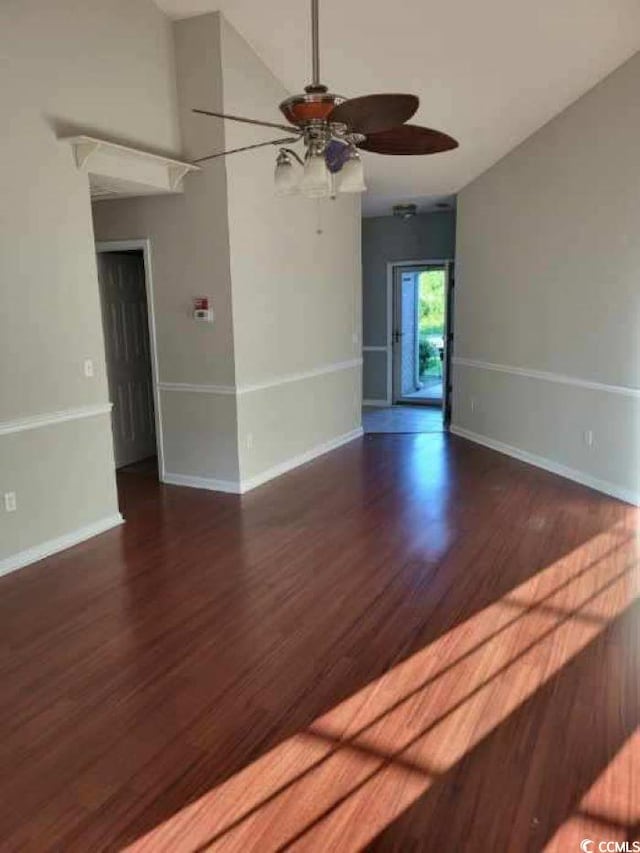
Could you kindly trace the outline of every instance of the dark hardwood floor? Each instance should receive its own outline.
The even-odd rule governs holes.
[[[158,485],[145,470],[119,475],[125,526],[0,580],[0,850],[100,851],[304,850],[497,851],[579,850],[580,839],[636,840],[640,832],[640,653],[638,511],[620,502],[451,436],[435,435],[369,435],[242,497]]]

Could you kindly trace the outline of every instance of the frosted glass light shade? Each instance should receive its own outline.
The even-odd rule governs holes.
[[[360,158],[357,154],[346,160],[340,172],[339,191],[343,193],[361,193],[367,190],[364,180],[364,167]]]
[[[279,158],[275,168],[274,177],[275,189],[276,195],[281,196],[295,194],[298,190],[298,179],[297,170],[293,163],[290,159]]]
[[[325,161],[324,154],[308,154],[305,162],[303,174],[299,187],[301,193],[308,197],[326,197],[330,195],[331,191],[331,177]]]

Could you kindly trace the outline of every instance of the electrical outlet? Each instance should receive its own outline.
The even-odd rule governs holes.
[[[93,378],[94,374],[94,367],[92,359],[84,359],[84,376],[87,378]]]
[[[592,430],[588,429],[583,432],[583,439],[586,446],[590,448],[594,445],[594,434]]]
[[[6,512],[15,512],[17,509],[16,492],[8,492],[4,494],[4,503]]]

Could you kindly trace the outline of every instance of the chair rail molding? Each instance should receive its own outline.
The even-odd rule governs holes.
[[[190,392],[193,393],[219,395],[231,395],[235,396],[237,392],[235,386],[194,383],[168,382],[159,382],[158,387],[160,391]]]
[[[452,363],[456,366],[468,367],[483,370],[503,373],[550,382],[578,387],[596,391],[612,393],[636,398],[640,398],[640,388],[599,382],[563,374],[502,364],[467,358],[453,356]]]
[[[355,358],[350,360],[335,363],[299,372],[277,376],[272,378],[257,382],[240,385],[224,385],[197,383],[165,382],[158,382],[158,388],[163,391],[187,392],[220,395],[232,395],[239,396],[287,384],[362,366],[363,358]]]
[[[5,435],[48,426],[60,423],[101,415],[110,414],[113,404],[110,402],[84,406],[30,416],[14,420],[0,421],[0,435]]]

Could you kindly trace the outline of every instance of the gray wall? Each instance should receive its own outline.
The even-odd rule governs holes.
[[[194,157],[224,148],[225,142],[254,141],[251,129],[225,128],[224,123],[191,114],[192,105],[225,107],[254,116],[271,103],[273,120],[278,120],[277,102],[287,93],[237,36],[214,15],[171,23],[151,0],[89,0],[34,0],[0,3],[0,67],[10,85],[0,86],[0,104],[6,129],[0,136],[3,167],[0,200],[0,492],[16,492],[17,512],[0,512],[0,574],[119,522],[94,239],[150,238],[154,289],[165,458],[169,473],[236,488],[240,476],[254,477],[359,429],[360,215],[359,198],[322,205],[323,234],[318,236],[318,205],[300,197],[280,199],[273,195],[273,148],[210,163],[199,173],[187,176],[183,195],[97,203],[93,234],[87,173],[77,168],[70,144],[56,140],[57,134],[83,131],[175,157]],[[215,324],[195,324],[190,317],[190,298],[203,293],[214,300]],[[256,331],[268,321],[269,350]],[[84,376],[84,359],[93,360],[94,376]],[[293,372],[314,373],[308,380],[290,381]],[[238,381],[243,382],[243,405],[236,406]],[[304,336],[293,336],[305,310]],[[260,306],[262,316],[249,315],[247,304]],[[266,424],[264,410],[281,414]]]
[[[640,194],[638,190],[640,121],[640,53],[634,57],[461,192],[458,198],[456,317],[453,418],[454,427],[463,434],[628,499],[640,500],[640,239]]]
[[[233,490],[247,489],[321,447],[356,434],[360,427],[361,378],[359,333],[361,324],[360,197],[343,195],[336,200],[311,201],[299,195],[279,199],[273,192],[274,148],[269,147],[212,161],[186,179],[184,197],[167,199],[145,198],[98,202],[95,206],[95,229],[98,240],[150,237],[156,311],[166,481]],[[242,38],[217,12],[175,22],[177,79],[185,152],[188,159],[273,138],[271,131],[192,115],[191,106],[200,105],[278,121],[277,105],[288,93]],[[194,324],[189,315],[190,299],[199,293],[212,297],[215,324]]]
[[[455,211],[444,211],[419,215],[409,220],[401,220],[393,216],[365,218],[362,223],[363,301],[363,398],[370,400],[384,400],[387,395],[387,361],[390,352],[368,351],[367,347],[388,347],[387,334],[387,263],[394,261],[453,259],[455,252]]]
[[[164,460],[163,478],[195,476],[223,482],[237,481],[239,474],[236,401],[233,394],[202,393],[202,386],[233,387],[235,381],[226,164],[222,157],[185,179],[183,195],[164,197],[151,196],[98,202],[94,206],[94,228],[97,241],[149,238],[150,242],[157,340],[159,380],[161,384],[161,425]],[[223,78],[220,41],[220,18],[216,13],[178,21],[173,24],[179,114],[185,158],[193,159],[226,147],[225,123],[192,114],[193,104],[207,104],[213,109],[223,109]],[[216,320],[213,325],[194,323],[190,315],[191,299],[199,293],[211,297]]]
[[[119,522],[118,514],[102,330],[87,175],[76,168],[71,147],[55,138],[75,127],[140,147],[180,155],[170,23],[150,0],[77,3],[73,0],[35,0],[0,4],[0,52],[3,82],[0,86],[2,183],[0,198],[0,280],[3,286],[0,325],[0,490],[17,492],[17,512],[0,512],[0,572],[9,570],[61,544]],[[82,368],[85,358],[94,361],[94,375],[87,379]]]
[[[361,369],[359,362],[361,317],[360,196],[341,193],[335,200],[310,200],[301,195],[278,198],[273,189],[274,148],[268,147],[226,158],[228,213],[236,385],[243,390],[237,398],[240,477],[246,488],[268,477],[307,453],[357,433],[360,429]],[[224,104],[229,112],[278,120],[276,105],[290,94],[234,29],[222,19],[221,34]],[[273,137],[270,131],[227,121],[226,144],[231,149]],[[265,113],[265,104],[273,104],[271,116]]]

